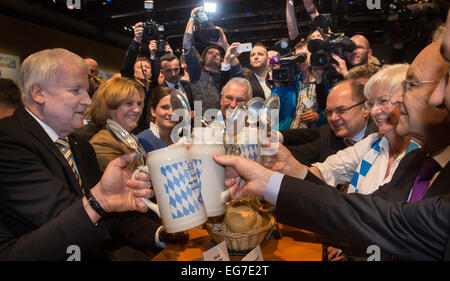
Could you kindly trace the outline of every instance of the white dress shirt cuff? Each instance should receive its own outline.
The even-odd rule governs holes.
[[[221,70],[224,71],[229,71],[231,68],[231,64],[226,64],[222,62],[221,65]]]
[[[281,132],[277,131],[276,132],[278,136],[278,140],[282,145],[284,141],[284,138]]]
[[[303,178],[304,180],[309,170],[307,169],[309,168],[304,167],[301,171],[299,175],[298,174],[298,178],[303,180]]]
[[[274,172],[268,182],[264,196],[265,200],[269,202],[274,205],[276,204],[277,199],[281,184],[282,180],[284,176],[283,174],[276,172]]]

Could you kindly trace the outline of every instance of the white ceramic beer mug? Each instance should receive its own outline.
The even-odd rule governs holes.
[[[206,212],[200,191],[199,182],[195,174],[193,162],[184,144],[179,144],[149,152],[147,155],[147,163],[152,185],[158,204],[150,203],[148,207],[160,216],[163,222],[165,229],[168,233],[173,233],[191,229],[204,223],[207,219]]]
[[[224,179],[225,181],[225,168],[214,161],[211,154],[215,153],[221,155],[225,155],[224,144],[191,144],[189,151],[195,168],[195,172],[199,181],[200,188],[206,211],[208,217],[214,217],[219,216],[225,213],[226,201],[229,195],[229,189],[225,190]]]
[[[261,159],[260,154],[260,148],[261,150],[259,138],[258,132],[259,134],[258,128],[252,127],[246,127],[237,135],[237,144],[239,147],[241,152],[240,156],[245,158],[249,158],[255,161],[260,162]]]

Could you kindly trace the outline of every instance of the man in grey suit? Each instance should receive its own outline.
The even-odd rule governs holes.
[[[450,260],[449,220],[450,208],[450,167],[449,163],[450,141],[449,135],[450,129],[449,111],[450,107],[450,93],[448,64],[439,53],[440,40],[429,45],[418,55],[409,68],[406,79],[403,83],[403,89],[392,98],[392,102],[399,103],[401,115],[397,131],[409,135],[424,148],[411,153],[402,160],[391,182],[382,186],[380,190],[370,195],[350,194],[340,193],[322,184],[308,172],[304,181],[297,178],[302,173],[285,149],[281,149],[277,155],[276,168],[285,175],[267,169],[249,160],[228,156],[215,156],[215,160],[220,164],[228,166],[226,185],[232,187],[231,193],[233,197],[253,195],[262,195],[268,201],[276,205],[276,216],[280,222],[303,228],[347,242],[366,250],[369,245],[377,245],[382,250],[404,258],[418,260]],[[449,61],[450,33],[450,17],[448,17],[443,52],[444,59]],[[248,182],[240,189],[236,183],[235,178],[238,174]],[[423,187],[421,196],[412,200],[419,187]],[[435,162],[433,169],[424,169],[428,167],[429,159]],[[422,179],[425,170],[429,177]],[[445,90],[446,109],[443,104]]]

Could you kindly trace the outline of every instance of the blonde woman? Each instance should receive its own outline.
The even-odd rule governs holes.
[[[97,126],[103,127],[90,141],[96,153],[100,169],[103,172],[110,161],[124,154],[133,152],[123,144],[117,141],[109,131],[105,127],[107,119],[112,119],[125,129],[129,133],[138,126],[138,121],[143,111],[144,91],[136,81],[121,77],[117,77],[109,80],[101,85],[93,97],[90,112],[92,120]]]

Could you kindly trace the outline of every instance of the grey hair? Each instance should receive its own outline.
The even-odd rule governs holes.
[[[46,84],[53,79],[61,66],[66,62],[70,62],[71,64],[75,64],[86,70],[89,74],[89,68],[86,62],[79,56],[65,49],[59,48],[48,49],[37,52],[27,57],[22,63],[19,74],[19,86],[21,93],[22,102],[25,104],[31,103],[31,95],[30,90],[32,85],[38,83]]]
[[[406,63],[404,64],[385,65],[375,74],[369,79],[364,88],[364,94],[367,99],[369,94],[374,90],[383,86],[387,86],[391,95],[393,94],[396,89],[400,86],[402,81],[405,79],[407,71],[410,65]]]
[[[222,89],[221,93],[221,97],[222,96],[227,87],[231,84],[237,84],[247,88],[247,95],[248,99],[251,99],[252,97],[252,88],[249,81],[245,78],[238,77],[234,77],[228,81]]]

